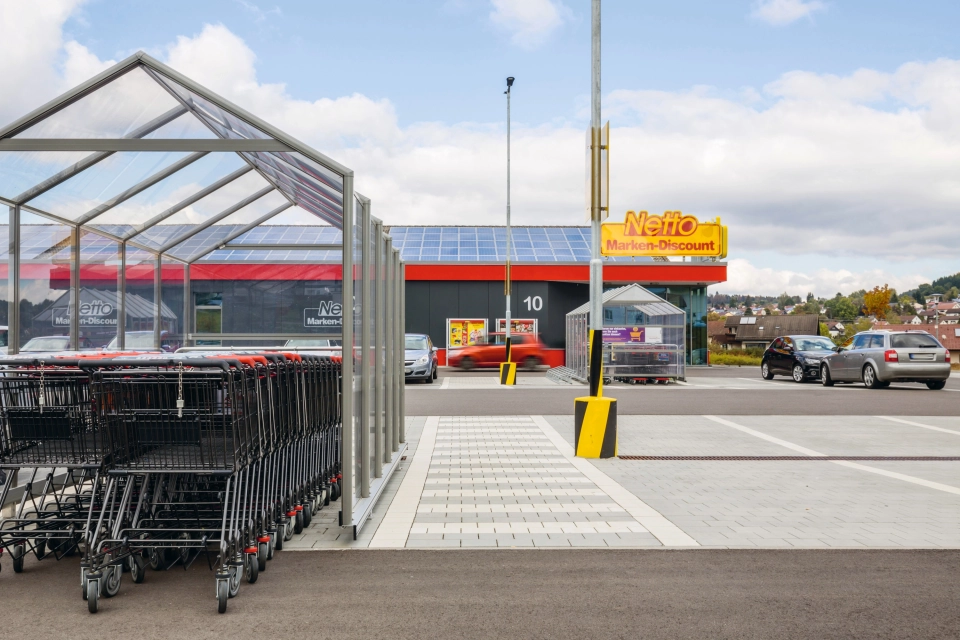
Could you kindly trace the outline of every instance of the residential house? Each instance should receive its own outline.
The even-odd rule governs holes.
[[[899,316],[901,321],[900,324],[913,325],[917,325],[924,324],[920,317],[914,314],[914,315]]]
[[[715,336],[714,341],[722,345],[727,349],[756,348],[765,348],[777,337],[787,335],[819,335],[819,316],[812,314],[795,315],[747,316],[727,318],[724,322],[724,330],[723,334]]]

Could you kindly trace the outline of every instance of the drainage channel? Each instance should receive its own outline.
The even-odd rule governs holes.
[[[960,461],[960,457],[916,456],[695,456],[691,455],[663,456],[619,455],[618,459],[633,461],[908,461],[931,462],[951,462]]]

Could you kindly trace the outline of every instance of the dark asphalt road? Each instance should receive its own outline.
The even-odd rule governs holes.
[[[619,415],[891,415],[896,416],[957,415],[960,408],[960,376],[951,377],[946,390],[932,391],[921,385],[894,385],[887,389],[869,390],[860,385],[841,384],[827,389],[813,381],[800,385],[780,376],[771,382],[762,382],[754,369],[707,369],[693,374],[687,380],[696,385],[699,378],[755,378],[758,382],[743,381],[744,389],[716,389],[691,386],[634,386],[618,385],[606,387],[604,393],[617,399]],[[582,387],[558,387],[554,389],[499,389],[441,390],[438,385],[410,385],[406,387],[406,410],[408,415],[503,415],[526,414],[553,415],[573,412],[574,398],[586,393]],[[460,372],[441,372],[441,376],[448,375],[461,376]],[[775,388],[765,389],[761,385],[770,385]],[[484,372],[471,375],[494,375]]]
[[[359,638],[735,638],[740,639],[845,638],[956,638],[960,627],[960,551],[601,551],[585,550],[417,551],[281,552],[254,586],[245,584],[224,615],[216,614],[212,573],[204,567],[149,573],[144,584],[132,585],[126,575],[119,596],[102,602],[101,612],[91,616],[80,597],[77,561],[35,563],[16,576],[7,563],[0,576],[4,613],[0,637],[117,638]]]

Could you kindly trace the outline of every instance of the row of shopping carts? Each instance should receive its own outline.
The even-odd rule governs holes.
[[[215,573],[218,610],[223,613],[243,582],[255,583],[276,550],[310,523],[314,512],[339,497],[341,472],[341,365],[339,357],[273,352],[236,352],[181,356],[117,354],[0,361],[0,505],[15,501],[15,514],[0,521],[0,555],[9,555],[15,572],[22,572],[29,553],[40,559],[80,556],[81,589],[90,612],[97,612],[101,598],[118,594],[124,572],[136,583],[144,582],[149,569],[188,568],[201,556]]]

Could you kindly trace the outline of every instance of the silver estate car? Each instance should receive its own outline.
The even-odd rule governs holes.
[[[925,383],[930,390],[943,390],[951,371],[950,354],[932,334],[922,331],[891,331],[877,330],[856,334],[851,342],[823,359],[821,367],[821,381],[824,386],[831,386],[836,382],[851,382],[862,381],[865,386],[872,389],[888,387],[891,382],[910,382]]]

